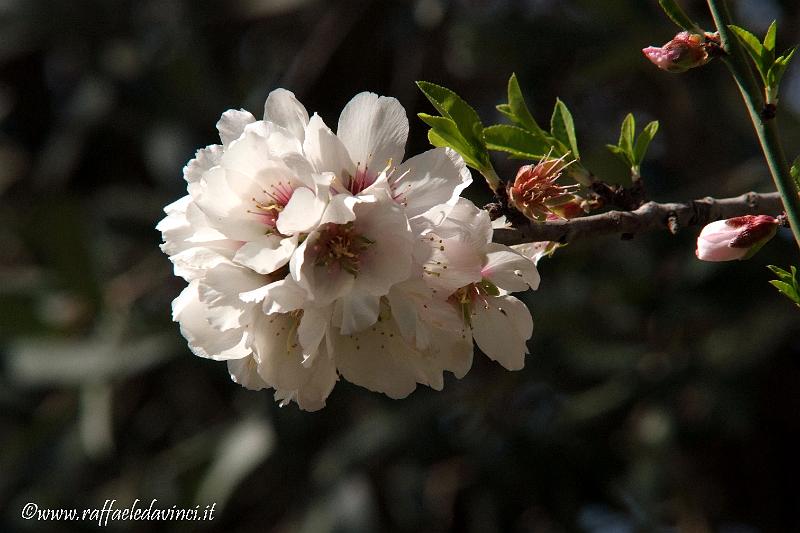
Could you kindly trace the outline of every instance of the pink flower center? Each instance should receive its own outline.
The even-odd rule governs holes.
[[[346,184],[346,188],[355,196],[374,183],[377,178],[377,175],[369,171],[368,166],[361,167],[358,162],[355,176],[350,176]]]
[[[498,288],[491,282],[484,278],[479,282],[471,283],[456,290],[448,299],[450,303],[454,304],[460,308],[465,324],[471,326],[471,319],[473,306],[477,304],[482,305],[487,309],[489,308],[488,298],[499,294]]]
[[[356,277],[361,266],[362,254],[372,245],[374,241],[356,232],[352,222],[345,224],[339,224],[327,223],[321,227],[319,236],[312,248],[315,258],[315,265],[332,268],[337,266]]]
[[[275,231],[278,216],[288,203],[293,195],[294,189],[289,182],[277,181],[279,182],[270,184],[269,189],[262,189],[262,199],[258,199],[254,196],[251,200],[255,207],[255,211],[248,210],[248,212],[257,215],[265,225],[269,226],[271,231]]]

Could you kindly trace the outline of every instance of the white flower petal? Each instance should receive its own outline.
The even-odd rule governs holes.
[[[205,216],[212,227],[230,239],[241,241],[248,241],[263,235],[267,226],[258,215],[252,214],[255,207],[251,199],[261,188],[253,180],[234,171],[229,171],[221,167],[217,166],[204,174],[199,186],[191,189],[195,203]]]
[[[209,227],[205,216],[192,201],[192,197],[188,195],[166,207],[167,216],[158,223],[156,229],[162,232],[164,243],[160,246],[164,252],[171,256],[185,252],[189,249],[199,247],[213,251],[228,258],[232,257],[239,244],[226,238],[223,234]],[[175,257],[170,258],[177,264]],[[190,264],[186,267],[198,266]]]
[[[338,379],[338,375],[332,358],[325,354],[321,354],[311,367],[307,368],[307,378],[301,387],[295,390],[277,389],[275,393],[275,399],[281,401],[281,406],[285,406],[290,401],[294,400],[303,411],[315,411],[325,407],[326,401]]]
[[[322,199],[317,197],[313,191],[305,187],[302,187],[294,190],[291,198],[279,215],[277,221],[277,228],[279,232],[285,235],[293,235],[299,233],[307,233],[312,229],[316,227],[326,207],[326,203]]]
[[[261,316],[255,331],[254,347],[259,363],[258,373],[271,387],[294,390],[300,387],[306,379],[306,371],[302,365],[303,355],[296,336],[297,319],[287,314],[278,314],[269,316]]]
[[[450,371],[459,379],[463,378],[471,368],[474,350],[471,336],[467,334],[465,327],[462,320],[457,329],[433,329],[430,336],[431,340],[428,350],[444,369]],[[454,307],[453,309],[456,318],[461,319]]]
[[[245,127],[256,120],[254,116],[249,112],[242,109],[238,110],[231,109],[223,113],[216,125],[223,147],[227,147],[231,142],[239,138],[244,131]]]
[[[392,319],[378,321],[372,328],[350,335],[334,335],[337,368],[342,376],[349,381],[373,391],[385,393],[389,397],[397,399],[405,397],[413,391],[418,383],[440,388],[442,384],[441,370],[430,357],[415,349],[404,340]]]
[[[526,342],[532,334],[533,324],[529,310],[522,302],[512,296],[502,296],[498,297],[488,297],[485,304],[479,301],[473,305],[472,320],[472,330],[475,341],[478,346],[489,358],[498,362],[508,370],[518,370],[524,367],[524,356],[528,353]]]
[[[463,239],[465,243],[479,253],[483,253],[487,243],[492,241],[493,230],[489,216],[487,211],[480,209],[470,201],[464,198],[459,198],[454,206],[449,211],[445,220],[440,224],[436,226],[434,231],[443,238],[456,237]]]
[[[372,325],[377,321],[380,308],[380,297],[366,293],[354,292],[341,299],[341,310],[342,314],[341,323],[341,334],[347,335],[361,331]]]
[[[244,328],[233,329],[223,332],[211,326],[209,322],[209,309],[199,298],[198,281],[193,281],[173,302],[173,320],[179,322],[182,335],[187,339],[189,347],[195,355],[206,358],[221,360],[236,359],[245,357],[251,353],[249,346],[250,339]]]
[[[300,143],[285,130],[273,124],[259,121],[248,126],[243,134],[226,148],[220,160],[220,164],[229,170],[233,170],[258,182],[262,187],[280,181],[291,183],[294,174],[286,164],[285,160],[293,161],[296,166],[296,159],[301,150]]]
[[[374,295],[386,295],[391,286],[408,278],[411,271],[411,262],[414,243],[406,218],[401,209],[395,203],[381,202],[370,203],[362,202],[355,207],[356,217],[354,225],[356,233],[367,237],[374,243],[361,253],[359,273],[355,281],[356,288]]]
[[[175,271],[180,273],[179,275],[185,279],[189,280],[202,277],[206,271],[224,263],[228,263],[234,251],[231,249],[217,248],[213,248],[202,246],[198,246],[183,250],[169,257],[174,265]]]
[[[415,294],[417,280],[410,280],[393,286],[387,296],[392,316],[400,332],[407,341],[413,343],[418,349],[423,349],[427,346],[426,339],[418,339],[418,310],[417,297],[422,297],[418,294]]]
[[[303,144],[303,151],[318,173],[331,172],[341,179],[345,176],[355,176],[355,166],[342,142],[325,124],[321,117],[315,113],[310,119],[305,131],[305,136]]]
[[[306,301],[306,291],[302,288],[291,278],[287,278],[273,282],[266,286],[267,290],[263,302],[263,311],[265,314],[286,313],[300,309]]]
[[[250,270],[227,262],[218,265],[207,271],[198,286],[198,292],[200,299],[208,308],[207,317],[210,324],[221,331],[225,331],[229,329],[247,326],[254,307],[242,301],[239,297],[240,293],[251,291],[263,284],[263,278]]]
[[[238,250],[233,258],[235,262],[248,267],[261,274],[270,274],[287,264],[297,246],[297,236],[284,238],[274,235],[264,235],[247,243]]]
[[[309,117],[305,107],[299,102],[293,93],[285,89],[280,88],[270,92],[265,103],[264,116],[264,120],[273,122],[285,128],[290,132],[302,143],[305,135],[305,128],[309,121]]]
[[[248,291],[240,292],[238,296],[241,301],[245,303],[259,303],[263,301],[267,296],[270,290],[272,284],[267,284],[265,285]]]
[[[423,266],[424,280],[432,287],[448,295],[459,288],[481,280],[481,270],[485,259],[474,246],[470,244],[468,235],[458,235],[443,239],[435,233],[429,233],[418,241],[418,246],[415,247],[415,259]],[[424,254],[419,250],[425,250]]]
[[[399,166],[392,174],[389,180],[393,198],[406,207],[406,214],[410,218],[420,215],[439,204],[454,204],[461,193],[472,181],[470,173],[461,157],[454,151],[448,148],[435,148],[411,158]]]
[[[331,199],[326,208],[320,220],[320,225],[328,223],[339,224],[345,224],[354,220],[356,217],[354,210],[355,205],[359,203],[359,198],[346,194],[338,194]]]
[[[316,355],[322,340],[328,331],[331,318],[331,309],[328,305],[327,307],[306,307],[304,311],[298,327],[298,338],[305,354]]]
[[[198,182],[204,173],[218,164],[223,152],[223,147],[219,145],[211,145],[197,151],[194,158],[190,160],[183,169],[183,177],[189,183],[193,183]]]
[[[487,247],[487,261],[482,270],[482,276],[490,281],[500,288],[511,292],[524,291],[530,288],[535,290],[539,287],[540,277],[533,261],[500,244],[490,243]]]
[[[333,388],[337,379],[335,366],[327,354],[320,354],[310,367],[303,366],[303,353],[297,340],[295,319],[289,315],[274,315],[263,318],[256,331],[255,347],[259,362],[258,371],[263,380],[276,389],[276,397],[295,399],[301,408],[307,410],[315,410],[324,406],[325,400]]]
[[[373,93],[363,92],[351,99],[341,113],[337,129],[337,135],[347,149],[353,162],[359,163],[362,170],[366,166],[376,175],[382,171],[392,159],[396,165],[402,160],[409,129],[408,121],[404,108],[395,98],[379,96]]]
[[[524,243],[510,246],[514,251],[526,257],[532,261],[534,265],[538,265],[538,261],[542,258],[552,253],[553,246],[558,244],[547,241],[541,241],[539,242]]]
[[[231,359],[227,361],[228,369],[232,380],[246,388],[252,390],[261,390],[269,386],[263,380],[258,373],[258,364],[256,359],[252,356],[248,356],[240,359]]]
[[[290,157],[294,155],[302,153],[302,142],[291,132],[285,128],[273,122],[257,121],[247,125],[244,130],[244,134],[252,134],[263,139],[262,145],[262,149],[270,158],[280,159]]]

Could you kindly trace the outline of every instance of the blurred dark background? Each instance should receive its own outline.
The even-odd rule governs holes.
[[[537,118],[546,124],[556,95],[567,101],[574,115],[586,166],[612,182],[625,176],[625,168],[606,151],[627,111],[662,124],[643,171],[652,198],[665,201],[773,190],[737,91],[720,63],[677,76],[661,72],[644,60],[640,48],[667,42],[676,31],[652,0],[445,0],[372,1],[272,0],[1,0],[0,13],[0,531],[76,531],[97,529],[91,522],[25,522],[19,512],[27,501],[51,508],[93,508],[115,498],[120,507],[157,497],[162,508],[218,504],[212,523],[116,522],[113,530],[558,532],[713,531],[740,533],[800,531],[800,312],[769,286],[766,265],[798,263],[789,234],[781,234],[753,260],[733,264],[703,264],[694,258],[695,231],[641,235],[626,243],[613,236],[571,245],[541,263],[542,289],[526,296],[537,322],[525,370],[511,374],[479,355],[465,380],[448,379],[443,393],[420,388],[406,400],[394,401],[340,381],[321,413],[276,407],[269,392],[249,392],[230,382],[224,364],[192,357],[170,316],[170,302],[184,286],[158,248],[161,207],[186,193],[180,170],[197,148],[216,142],[215,122],[224,109],[244,107],[260,117],[268,91],[285,86],[333,126],[348,98],[365,89],[399,97],[412,120],[408,154],[427,150],[426,129],[414,114],[431,109],[412,82],[421,78],[450,87],[476,106],[486,123],[501,122],[493,107],[504,100],[507,77],[516,71]],[[772,18],[779,19],[779,48],[800,42],[800,8],[794,0],[735,1],[741,23],[762,35]],[[800,67],[793,65],[784,83],[780,120],[788,155],[800,153]],[[701,24],[710,25],[703,2],[682,2]],[[518,163],[497,157],[501,174],[512,177]],[[478,202],[488,197],[478,182],[468,194]]]

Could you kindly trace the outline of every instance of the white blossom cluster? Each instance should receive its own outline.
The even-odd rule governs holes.
[[[233,380],[250,389],[272,388],[282,405],[294,400],[304,411],[321,409],[339,377],[394,398],[406,397],[419,383],[441,390],[444,370],[463,378],[472,364],[473,338],[484,353],[510,370],[522,368],[533,323],[527,307],[508,293],[538,287],[539,277],[532,256],[492,242],[492,225],[486,212],[459,196],[472,180],[462,158],[451,149],[435,148],[402,162],[408,131],[406,112],[396,99],[363,92],[353,98],[342,111],[335,134],[316,113],[311,117],[291,92],[278,88],[267,97],[263,121],[246,111],[228,110],[217,124],[222,143],[201,149],[183,170],[189,194],[164,208],[167,215],[157,226],[164,236],[162,248],[189,286],[173,301],[173,316],[196,356],[226,361]]]

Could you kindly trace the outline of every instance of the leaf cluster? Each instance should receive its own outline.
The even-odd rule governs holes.
[[[630,167],[632,172],[635,176],[639,176],[641,164],[646,154],[650,144],[657,132],[659,127],[658,121],[652,121],[646,125],[640,134],[636,137],[636,125],[634,115],[629,113],[622,122],[619,139],[617,145],[607,145],[608,149]]]
[[[574,122],[571,112],[563,101],[557,98],[551,117],[548,131],[541,127],[533,116],[524,98],[516,75],[512,74],[508,83],[508,102],[497,106],[498,111],[510,120],[511,124],[497,124],[484,127],[476,111],[453,91],[435,84],[423,81],[417,82],[419,88],[440,114],[440,117],[422,112],[418,115],[430,128],[428,138],[432,145],[449,147],[460,153],[469,166],[479,171],[490,179],[495,175],[489,156],[489,150],[507,153],[512,158],[531,160],[538,160],[549,157],[563,157],[574,161],[568,172],[578,181],[588,185],[589,173],[578,163],[580,156]]]
[[[728,26],[738,39],[753,62],[764,84],[767,104],[773,104],[777,102],[778,88],[781,80],[796,50],[796,46],[777,56],[775,51],[777,26],[773,20],[762,42],[749,31],[741,27],[733,25]]]
[[[499,182],[490,160],[489,151],[503,152],[516,159],[537,160],[548,158],[566,158],[570,163],[565,172],[578,183],[588,187],[592,182],[591,174],[581,164],[577,136],[573,116],[566,104],[557,97],[550,119],[549,130],[542,127],[534,117],[526,102],[516,75],[512,74],[507,85],[507,102],[497,106],[497,110],[511,122],[484,126],[475,110],[453,91],[444,87],[425,81],[416,82],[419,88],[441,115],[422,113],[418,115],[430,128],[428,138],[432,145],[439,147],[449,147],[460,153],[468,165],[482,173],[495,190]],[[641,164],[650,144],[657,132],[659,125],[657,121],[649,122],[637,137],[635,120],[632,114],[628,114],[622,124],[618,145],[608,145],[609,149],[629,166],[634,176],[638,178]]]
[[[570,156],[576,160],[580,159],[573,117],[565,103],[557,98],[550,121],[550,132],[545,131],[534,119],[526,103],[516,76],[514,73],[509,79],[507,94],[508,102],[497,106],[498,111],[510,120],[512,124],[500,124],[488,127],[485,133],[487,143],[494,150],[505,152],[516,158],[527,159],[541,159],[549,155],[557,157]]]
[[[778,280],[770,280],[770,283],[780,292],[800,307],[800,287],[796,278],[797,270],[795,266],[790,267],[791,272],[785,270],[773,265],[769,265],[768,267],[772,272],[778,276]]]

